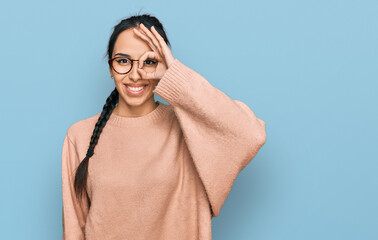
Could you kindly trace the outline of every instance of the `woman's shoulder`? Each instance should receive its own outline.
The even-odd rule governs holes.
[[[88,139],[88,135],[92,133],[96,123],[101,113],[102,112],[99,112],[94,115],[77,121],[70,125],[67,131],[67,134],[71,141],[76,142],[82,138]]]

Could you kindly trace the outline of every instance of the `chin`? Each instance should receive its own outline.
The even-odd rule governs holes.
[[[125,93],[124,97],[123,95],[122,97],[125,102],[129,105],[134,106],[138,106],[142,105],[146,102],[147,102],[150,97],[151,97],[150,94],[146,93],[147,94],[139,97],[131,97],[129,96]]]

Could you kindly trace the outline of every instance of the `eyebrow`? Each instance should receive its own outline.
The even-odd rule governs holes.
[[[114,57],[118,55],[119,55],[127,57],[132,57],[130,55],[122,53],[116,53],[114,56]]]

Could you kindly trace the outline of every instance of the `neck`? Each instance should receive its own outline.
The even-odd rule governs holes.
[[[158,104],[154,103],[158,106],[155,109],[148,113],[144,115],[137,117],[129,117],[120,115],[119,116],[117,112],[113,112],[116,110],[118,111],[115,107],[109,118],[107,122],[107,124],[124,128],[132,128],[145,127],[152,124],[159,124],[169,115],[173,113],[173,112],[170,106],[163,103],[159,101],[157,101]]]
[[[119,116],[126,117],[139,117],[147,114],[151,112],[157,108],[159,102],[155,102],[153,98],[152,97],[152,101],[147,101],[141,105],[131,105],[123,101],[119,101],[118,105],[114,108],[113,113]]]

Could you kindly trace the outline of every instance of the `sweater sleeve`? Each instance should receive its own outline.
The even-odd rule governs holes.
[[[217,217],[228,195],[237,176],[254,157],[266,141],[265,122],[255,116],[254,112],[243,102],[231,98],[208,82],[205,78],[176,59],[175,59],[157,85],[153,91],[169,103],[173,108],[183,133],[184,138],[199,176],[207,194],[213,218]]]
[[[88,213],[88,207],[86,201],[82,201],[82,208],[76,198],[74,190],[74,180],[76,169],[80,162],[75,145],[74,145],[67,134],[65,137],[62,150],[62,190],[63,206],[62,210],[63,226],[63,240],[85,240],[85,233],[84,231],[85,227],[86,217]]]

